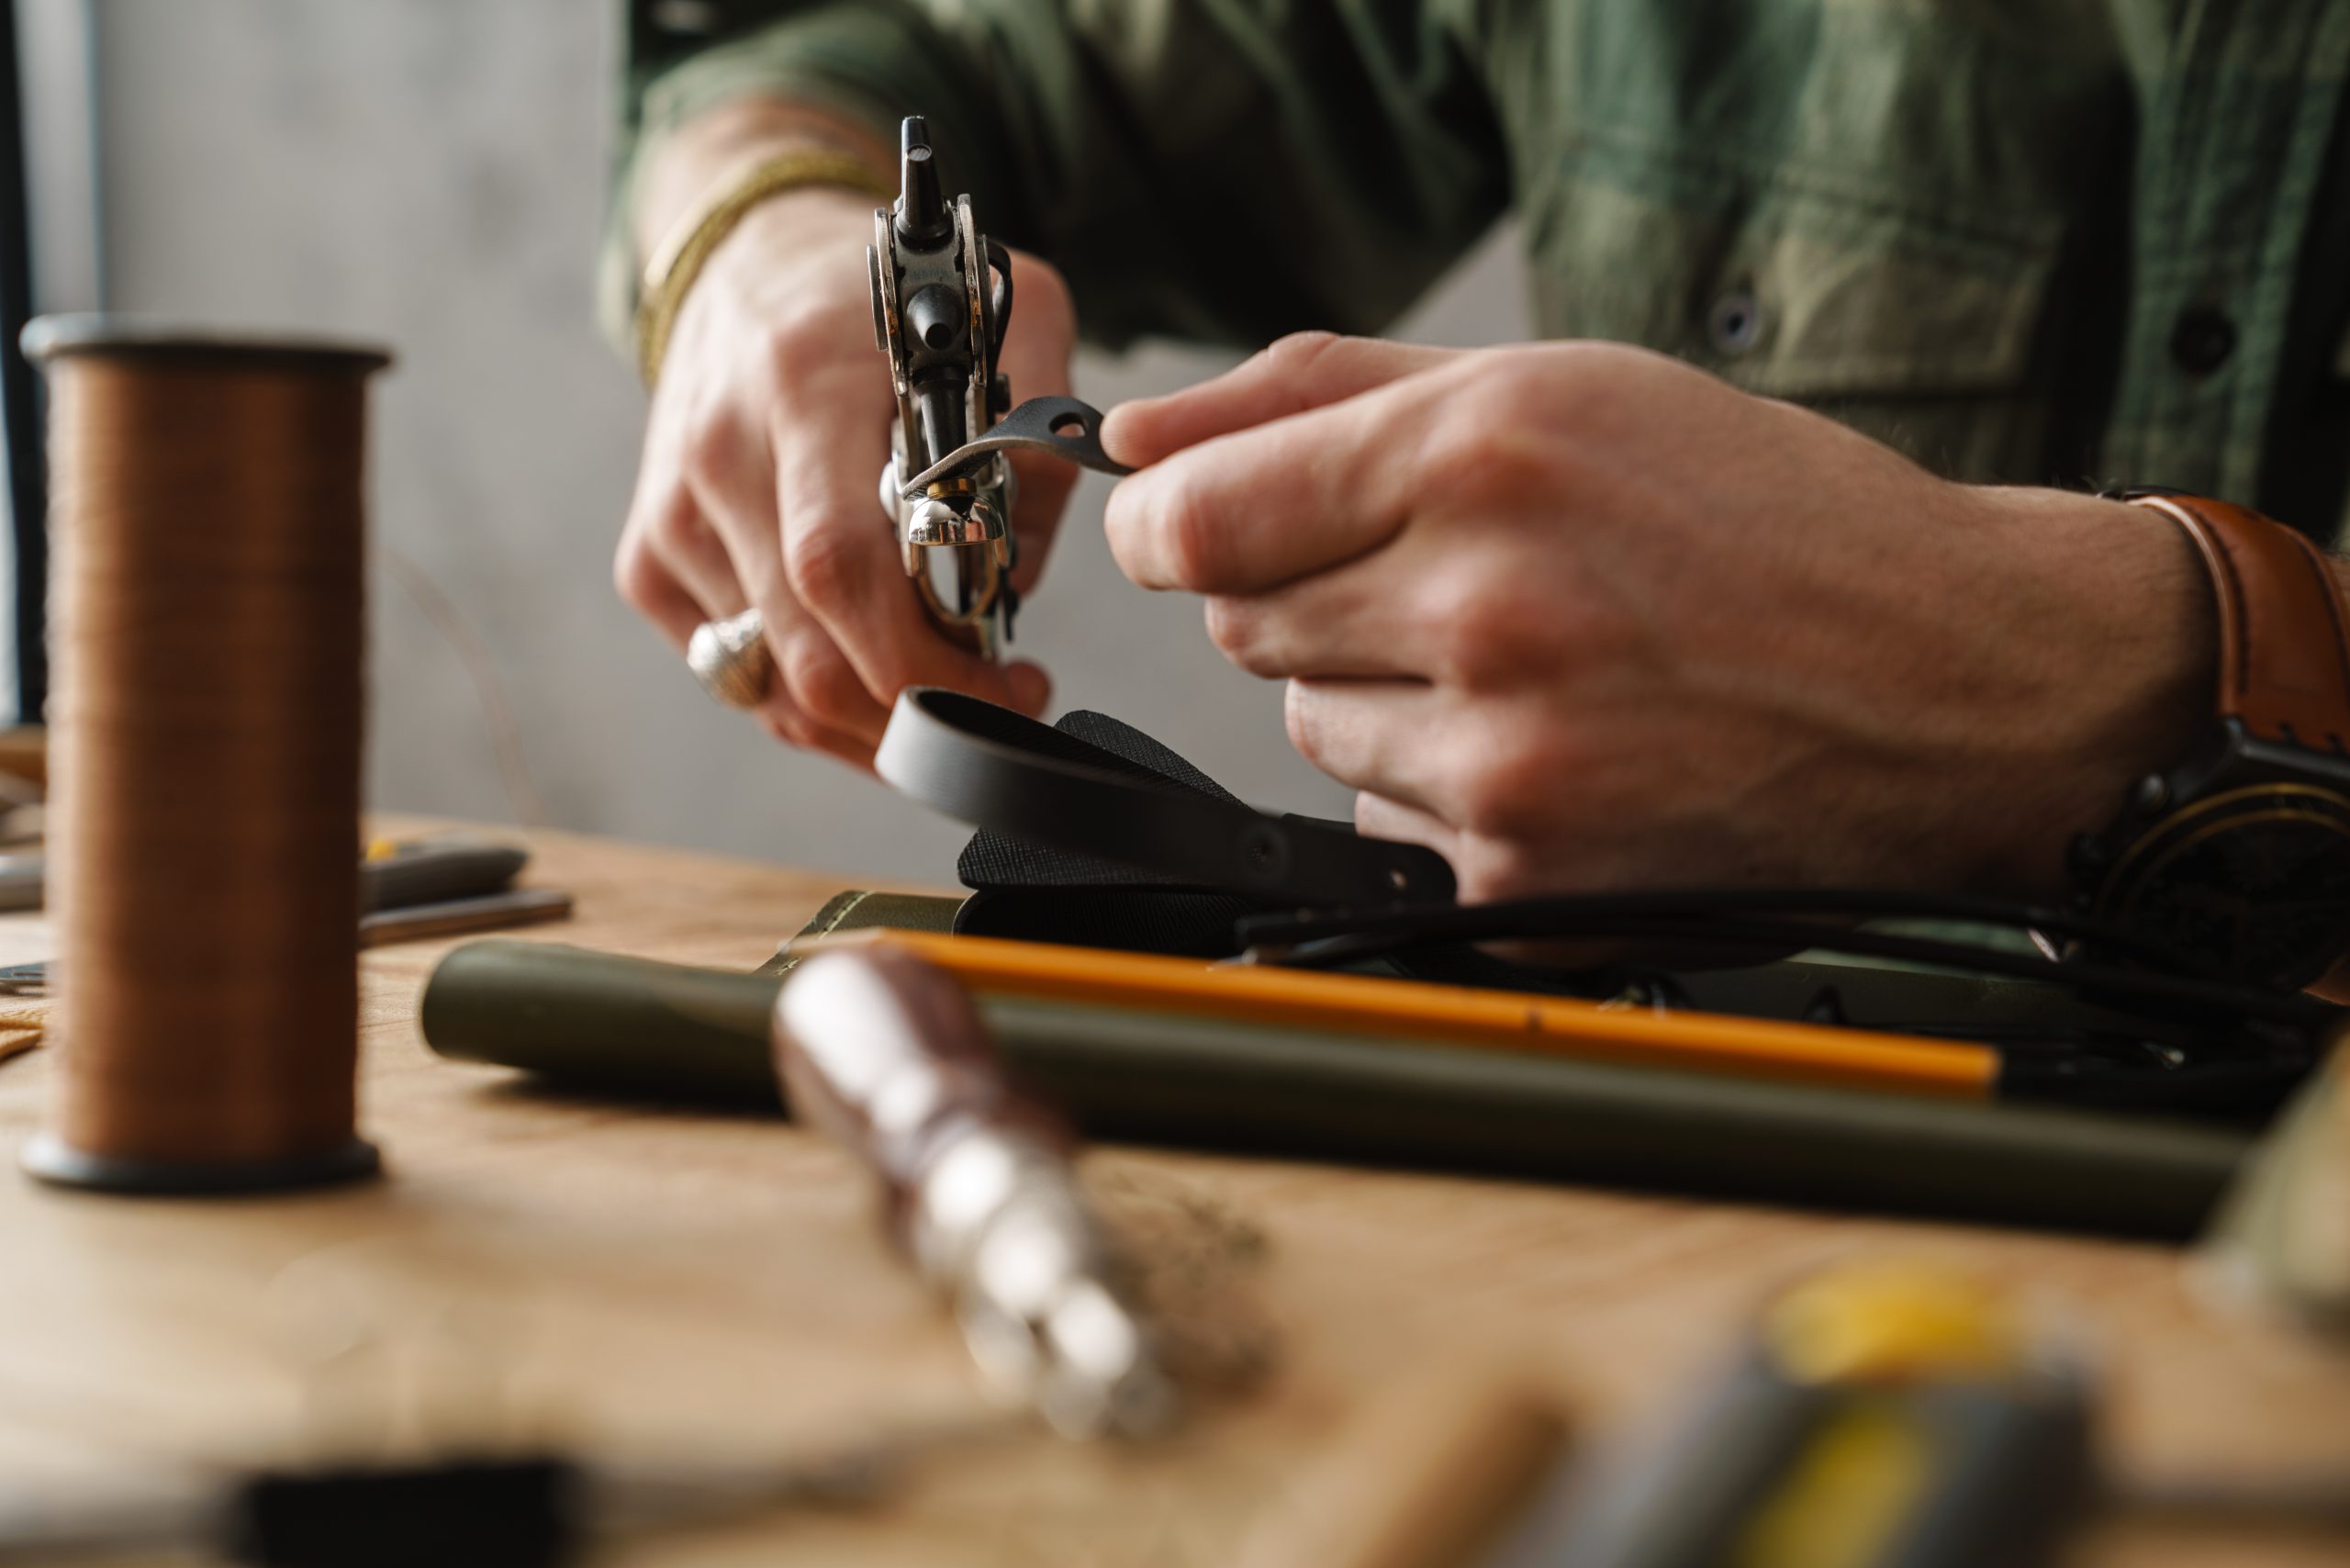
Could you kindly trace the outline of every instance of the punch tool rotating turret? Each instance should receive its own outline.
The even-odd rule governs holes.
[[[1013,408],[1010,380],[999,363],[1014,307],[1011,257],[1003,245],[979,230],[968,194],[948,198],[923,118],[910,116],[901,125],[901,192],[893,206],[876,209],[874,243],[867,250],[876,344],[887,360],[897,405],[890,459],[878,480],[882,511],[891,520],[905,573],[928,612],[950,635],[987,658],[998,657],[1011,638],[1019,599],[1011,582],[1018,546],[1010,523],[1017,486],[1007,454],[1014,451],[1044,452],[1098,471],[1125,474],[1100,445],[1100,412],[1074,398],[1045,396]],[[688,664],[711,695],[733,705],[750,706],[763,698],[773,678],[761,612],[755,609],[698,629],[688,649]]]

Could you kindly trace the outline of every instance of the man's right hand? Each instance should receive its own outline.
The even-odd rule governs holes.
[[[993,665],[949,641],[922,609],[877,491],[897,409],[888,366],[874,346],[865,250],[873,236],[873,200],[854,191],[814,187],[780,194],[757,207],[714,251],[678,310],[653,398],[634,497],[615,559],[618,591],[682,653],[697,624],[758,606],[778,675],[759,714],[778,737],[868,767],[897,692],[907,685],[944,685],[1035,713],[1048,698],[1050,682],[1035,664]],[[1002,359],[1017,399],[1066,391],[1075,324],[1066,286],[1046,263],[1014,252],[1015,311]],[[1015,462],[1020,564],[1013,581],[1024,593],[1035,584],[1074,476],[1064,464]]]

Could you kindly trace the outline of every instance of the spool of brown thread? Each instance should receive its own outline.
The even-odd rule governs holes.
[[[26,1150],[25,1166],[44,1181],[124,1193],[223,1193],[306,1185],[372,1174],[378,1156],[356,1133],[356,926],[363,692],[364,451],[365,381],[388,357],[363,347],[218,340],[130,329],[95,318],[35,321],[24,347],[48,371],[51,398],[53,738],[50,908],[60,936],[57,1085],[47,1128]]]

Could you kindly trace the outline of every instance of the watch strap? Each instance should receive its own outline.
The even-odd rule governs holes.
[[[2300,532],[2244,508],[2206,498],[2174,494],[2142,494],[2129,497],[2131,503],[2161,512],[2180,527],[2193,543],[2210,579],[2217,608],[2219,648],[2219,717],[2237,722],[2255,738],[2339,754],[2350,753],[2350,612],[2327,557]]]

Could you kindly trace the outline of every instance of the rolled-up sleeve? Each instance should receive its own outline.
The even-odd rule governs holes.
[[[822,4],[631,1],[605,296],[609,323],[624,324],[634,278],[626,221],[637,167],[666,133],[723,101],[755,94],[824,107],[867,124],[890,140],[903,114],[927,116],[951,189],[968,190],[985,230],[1054,261],[1069,278],[1088,338],[1114,346],[1147,333],[1252,344],[1303,326],[1373,331],[1393,319],[1488,227],[1505,204],[1509,180],[1502,133],[1471,49],[1469,7],[1416,0],[827,0]]]

